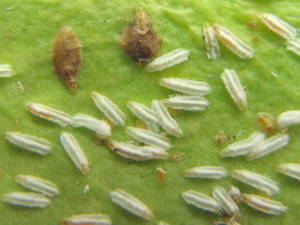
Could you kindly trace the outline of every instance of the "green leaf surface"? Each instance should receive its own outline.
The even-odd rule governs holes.
[[[35,225],[39,224],[48,225],[59,224],[63,218],[76,214],[99,212],[110,215],[114,224],[125,225],[149,225],[155,222],[146,222],[111,204],[108,193],[115,188],[122,188],[146,203],[152,210],[158,220],[164,220],[173,225],[209,225],[220,218],[216,215],[196,209],[185,204],[180,195],[185,190],[194,189],[210,195],[215,184],[227,187],[231,184],[237,184],[243,192],[257,192],[254,189],[227,178],[221,181],[184,179],[182,172],[187,168],[204,165],[221,165],[229,170],[241,168],[249,169],[267,175],[280,183],[281,193],[273,198],[281,201],[289,207],[288,213],[278,217],[268,216],[242,205],[242,225],[271,225],[298,224],[300,219],[299,191],[300,183],[275,172],[275,168],[279,163],[299,161],[300,129],[296,127],[289,130],[292,140],[288,147],[267,157],[250,162],[242,158],[234,159],[223,159],[216,154],[226,145],[217,145],[214,140],[217,133],[222,130],[232,141],[242,139],[257,129],[256,114],[262,111],[275,115],[288,109],[299,109],[300,86],[299,84],[300,58],[285,49],[284,41],[265,27],[256,17],[256,13],[263,12],[274,13],[294,26],[299,30],[300,24],[299,12],[300,1],[252,0],[191,0],[187,1],[173,0],[158,1],[86,0],[1,0],[0,5],[0,63],[12,64],[16,72],[14,78],[0,79],[0,195],[13,191],[25,191],[13,179],[18,174],[30,174],[40,176],[56,183],[61,191],[61,195],[52,199],[52,204],[44,209],[29,209],[11,206],[4,203],[0,204],[0,225]],[[169,161],[135,162],[121,158],[100,144],[92,132],[78,128],[62,128],[52,123],[30,115],[24,108],[25,102],[32,101],[48,105],[72,114],[79,112],[102,118],[103,114],[97,110],[89,96],[91,91],[97,91],[111,98],[127,115],[127,125],[140,125],[126,107],[126,101],[132,100],[149,105],[153,99],[161,99],[175,93],[157,85],[161,77],[176,77],[207,81],[213,87],[213,93],[208,96],[211,105],[206,112],[176,112],[174,116],[184,131],[184,138],[171,138],[174,148],[169,151],[186,153],[180,162]],[[149,73],[142,67],[138,66],[124,53],[119,44],[120,33],[124,26],[131,23],[137,6],[142,6],[152,19],[154,27],[162,39],[160,55],[177,48],[187,48],[192,51],[188,61],[161,72]],[[73,27],[83,45],[83,62],[80,72],[79,89],[75,95],[69,94],[63,84],[54,73],[51,61],[51,53],[52,43],[60,28],[65,25]],[[207,23],[218,23],[230,29],[255,50],[255,58],[243,61],[221,46],[222,56],[216,61],[207,61],[201,27]],[[6,131],[18,131],[47,138],[54,144],[54,152],[44,157],[30,153],[9,144],[4,137]],[[71,132],[78,140],[85,151],[91,163],[91,173],[87,176],[81,175],[64,152],[59,141],[59,134],[63,131]],[[247,92],[249,107],[245,113],[239,111],[226,91],[219,76],[224,68],[235,68]],[[162,167],[168,171],[167,179],[163,182],[159,182],[156,177],[156,167]],[[113,128],[113,139],[127,141],[123,128]],[[92,188],[90,192],[83,194],[83,187],[88,184]],[[25,87],[24,93],[20,92],[17,84],[19,80]],[[255,27],[249,27],[247,23],[254,23]]]

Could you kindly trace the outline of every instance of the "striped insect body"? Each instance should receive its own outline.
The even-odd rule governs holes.
[[[25,149],[31,152],[36,153],[41,155],[45,155],[51,152],[52,152],[52,144],[47,140],[46,139],[18,132],[7,132],[6,134],[6,138],[10,143],[19,147],[23,149]]]
[[[61,193],[60,192],[57,186],[52,182],[36,176],[29,175],[25,175],[19,174],[21,175],[17,175],[15,179],[17,183],[28,189],[32,191],[37,192],[44,195],[48,197],[52,197],[57,195]]]
[[[222,213],[220,206],[215,199],[205,194],[192,190],[186,190],[188,191],[184,191],[181,195],[185,202],[188,204],[200,209],[211,212],[221,215]]]
[[[63,127],[67,127],[66,126],[71,124],[71,119],[70,115],[62,111],[52,108],[48,106],[37,103],[30,102],[26,104],[26,108],[30,113],[44,119],[58,124]]]
[[[299,56],[300,56],[300,40],[298,39],[291,39],[287,41],[286,44],[286,48],[290,51],[294,53]]]
[[[190,169],[185,170],[184,175],[186,177],[191,178],[195,178],[214,179],[222,179],[228,176],[226,169],[222,167],[212,166],[203,166],[199,167],[195,167]]]
[[[296,37],[297,33],[296,29],[289,24],[273,14],[269,13],[261,13],[263,14],[258,14],[258,18],[271,30],[275,33],[284,38],[288,40],[290,39],[294,39]]]
[[[232,174],[231,174],[233,178],[237,180],[264,192],[270,196],[277,194],[280,192],[280,189],[277,183],[270,179],[262,175],[248,170],[244,170],[240,169],[241,170],[234,170]]]
[[[230,31],[224,27],[218,24],[217,23],[214,27],[219,41],[223,43],[226,48],[227,48],[233,53],[242,59],[247,59],[252,58],[254,54],[252,48],[250,47],[246,44],[234,34]]]
[[[93,131],[96,132],[97,136],[98,136],[103,139],[106,139],[110,137],[111,135],[111,128],[109,124],[105,121],[101,120],[99,120],[93,117],[86,114],[78,113],[79,114],[75,114],[72,118],[72,126],[77,127],[84,127]]]
[[[23,207],[34,208],[44,208],[50,204],[50,200],[42,195],[40,194],[33,193],[29,192],[11,192],[2,196],[2,201],[10,204]]]
[[[149,207],[139,200],[130,194],[121,189],[117,189],[115,190],[110,192],[109,194],[111,199],[113,203],[133,214],[146,220],[150,221],[154,220],[154,216],[152,212],[149,208]]]
[[[206,98],[199,96],[172,96],[167,99],[163,100],[164,105],[168,108],[171,108],[177,110],[196,111],[202,111],[206,110],[209,104],[209,103]]]
[[[247,97],[243,87],[241,83],[239,78],[234,69],[224,69],[223,73],[221,74],[221,78],[228,92],[233,100],[241,111],[245,111],[247,107]]]
[[[62,132],[60,136],[60,141],[63,146],[64,149],[72,161],[75,165],[81,172],[83,175],[87,175],[89,172],[89,163],[87,158],[84,152],[81,148],[78,142],[72,134],[66,132]]]
[[[118,106],[113,103],[110,99],[105,96],[98,93],[94,91],[94,92],[91,93],[91,97],[94,103],[99,110],[102,111],[105,116],[116,126],[123,126],[125,123],[125,114],[120,110]]]
[[[62,222],[66,225],[111,225],[112,223],[110,217],[102,214],[82,214],[80,215],[74,215],[68,218],[65,218]]]
[[[160,85],[166,88],[182,93],[187,95],[196,96],[203,96],[207,95],[211,93],[211,87],[205,82],[201,81],[197,81],[188,79],[178,78],[168,77],[170,78],[161,78],[160,81]]]
[[[215,60],[219,57],[220,57],[220,50],[216,33],[215,29],[211,26],[210,25],[206,25],[203,27],[204,41],[205,39],[206,53],[208,59]]]

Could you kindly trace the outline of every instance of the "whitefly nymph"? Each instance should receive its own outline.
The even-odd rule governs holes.
[[[31,152],[33,152],[41,155],[45,155],[51,152],[52,152],[52,144],[47,140],[46,139],[18,132],[7,132],[6,134],[6,138],[10,143],[19,147],[23,149],[25,149]]]
[[[223,73],[221,74],[221,78],[228,92],[233,100],[240,110],[241,111],[245,111],[247,107],[247,97],[243,87],[239,78],[235,70],[233,69],[224,69]]]
[[[40,194],[28,192],[11,192],[2,196],[2,201],[13,205],[18,206],[32,208],[44,208],[49,205],[51,201],[47,198]]]
[[[121,189],[117,189],[115,190],[110,192],[109,194],[112,202],[125,210],[126,210],[131,213],[146,220],[150,221],[154,220],[154,216],[152,212],[149,208],[149,207],[139,200],[130,194],[125,191]]]
[[[99,110],[103,112],[104,115],[116,126],[122,126],[125,124],[125,120],[126,116],[125,115],[118,106],[105,96],[93,91],[90,95],[94,103]]]
[[[221,215],[222,213],[221,207],[215,199],[203,193],[192,190],[186,190],[188,191],[184,191],[181,195],[185,202],[188,204],[200,209],[211,212]]]
[[[254,147],[263,141],[266,137],[266,136],[264,133],[260,132],[253,132],[249,137],[240,141],[236,142],[233,143],[224,148],[219,154],[223,157],[234,157],[246,155],[250,153]]]
[[[215,60],[219,57],[220,57],[220,50],[216,33],[215,28],[207,24],[203,27],[204,41],[205,39],[206,53],[208,59]]]
[[[247,59],[252,58],[254,54],[252,48],[243,42],[243,41],[230,31],[224,27],[218,24],[215,24],[214,26],[218,38],[224,45],[226,47],[233,53],[239,57],[243,59]]]
[[[258,14],[258,18],[271,30],[275,33],[286,39],[293,39],[296,37],[297,33],[296,29],[286,22],[281,19],[275,15],[270,13],[260,13],[262,14]]]
[[[271,196],[279,193],[280,189],[278,183],[263,175],[256,173],[255,172],[243,169],[237,169],[232,172],[231,176],[235,179],[246,184],[266,193],[267,195]]]
[[[175,95],[177,96],[172,96],[167,99],[162,100],[164,104],[167,108],[171,108],[176,110],[195,111],[202,111],[206,110],[209,104],[208,100],[205,98],[201,96],[183,96]]]
[[[81,172],[83,175],[87,175],[89,172],[89,163],[86,155],[84,151],[83,151],[75,137],[71,134],[66,132],[62,132],[60,135],[60,141],[63,146],[64,149],[70,158],[71,160],[75,165]]]
[[[181,63],[187,60],[190,53],[190,50],[182,48],[178,48],[157,58],[148,64],[147,69],[149,72],[160,71],[173,66]]]
[[[43,178],[31,175],[26,175],[20,174],[15,177],[15,181],[19,184],[28,189],[39,193],[44,195],[48,197],[52,197],[57,195],[61,193],[60,192],[57,186],[57,185],[50,181],[43,179]]]
[[[110,225],[112,224],[111,220],[109,216],[97,213],[98,214],[88,214],[74,215],[70,217],[64,219],[63,222],[66,225]]]
[[[213,166],[202,166],[200,167],[196,167],[188,169],[184,171],[184,176],[188,178],[195,178],[212,179],[222,179],[228,176],[227,170],[223,167]]]
[[[211,93],[211,88],[209,84],[205,82],[201,81],[192,80],[188,79],[178,78],[168,77],[170,78],[161,78],[160,81],[160,85],[166,88],[182,93],[187,95],[196,96],[203,96],[207,95]]]

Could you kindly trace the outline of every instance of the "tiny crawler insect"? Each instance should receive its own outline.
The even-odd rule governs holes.
[[[64,127],[70,124],[71,123],[71,119],[70,115],[62,111],[52,108],[48,106],[37,103],[29,102],[25,106],[28,111],[34,115],[38,116],[39,117],[50,121],[58,124],[63,127]]]
[[[73,93],[77,90],[78,86],[78,80],[77,75],[80,67],[82,55],[81,47],[82,47],[80,42],[76,35],[72,30],[72,28],[68,27],[63,27],[60,31],[54,42],[53,47],[53,65],[55,69],[56,74],[63,80],[67,87],[70,92]]]
[[[213,192],[213,197],[225,213],[230,216],[235,215],[239,215],[240,213],[239,208],[235,202],[232,198],[223,187],[217,186],[215,186]]]
[[[214,27],[216,31],[217,36],[219,40],[220,41],[233,53],[239,57],[243,59],[248,59],[253,57],[253,50],[235,35],[227,29],[224,27],[218,24],[217,23]]]
[[[113,203],[133,214],[146,220],[150,221],[154,220],[154,216],[150,209],[142,202],[130,194],[121,189],[116,189],[115,191],[111,191],[109,194],[111,199]]]
[[[298,39],[291,39],[287,41],[286,44],[286,48],[290,51],[298,55],[299,57],[300,55],[300,40]]]
[[[97,135],[98,136],[103,139],[106,139],[110,137],[111,135],[111,128],[109,124],[105,121],[101,120],[99,120],[93,117],[86,114],[78,113],[79,114],[75,114],[72,118],[72,126],[77,127],[84,127],[91,130],[95,131]]]
[[[157,159],[166,159],[170,156],[169,155],[164,149],[154,146],[139,146],[123,142],[111,141],[108,147],[117,154],[125,158],[132,159],[138,161],[143,161]]]
[[[208,59],[215,60],[219,57],[220,57],[220,50],[219,46],[218,41],[215,30],[212,26],[208,25],[206,25],[203,27],[203,31],[206,48],[206,54],[208,58]]]
[[[167,175],[167,171],[159,167],[160,168],[156,168],[157,176],[158,180],[162,182],[163,181],[165,180]]]
[[[154,30],[149,18],[142,8],[137,8],[136,13],[133,24],[126,26],[122,32],[121,37],[121,45],[127,54],[135,61],[140,64],[144,64],[156,56],[159,50],[160,46],[160,40],[157,34]]]
[[[110,217],[102,214],[83,214],[79,215],[74,215],[70,217],[63,220],[64,225],[110,225],[112,224],[111,221]]]
[[[266,139],[255,147],[253,149],[247,158],[250,160],[254,160],[255,159],[260,158],[267,155],[279,150],[280,149],[284,147],[288,144],[290,140],[290,136],[287,134],[283,134],[285,133],[281,134],[278,134]]]
[[[8,64],[0,64],[0,78],[6,78],[11,77],[15,74],[14,73],[12,70],[11,66]]]
[[[241,111],[245,111],[247,107],[247,97],[239,78],[234,69],[224,69],[223,73],[221,74],[221,78],[228,92],[233,100]]]
[[[119,107],[114,104],[110,99],[105,96],[93,91],[90,95],[94,103],[99,110],[103,112],[106,117],[116,126],[123,126],[125,123],[125,115],[119,108]]]
[[[300,123],[300,110],[294,110],[292,111],[287,111],[282,113],[278,116],[277,121],[278,125],[283,128],[293,125],[299,125]]]
[[[275,119],[271,114],[263,112],[258,112],[256,116],[258,123],[260,127],[264,132],[268,134],[272,134],[276,133],[277,129],[277,124]]]
[[[183,133],[181,129],[177,123],[172,117],[169,113],[167,109],[163,104],[162,102],[157,100],[153,100],[152,105],[153,110],[155,111],[160,122],[160,126],[169,134],[174,136],[179,137],[183,136]]]
[[[216,144],[220,145],[224,143],[225,142],[226,136],[223,130],[220,131],[216,134],[215,139]]]
[[[171,148],[171,145],[169,139],[161,135],[148,130],[139,128],[131,127],[127,127],[126,130],[127,135],[133,139],[139,142],[150,145],[160,147],[167,150]]]
[[[275,33],[286,39],[292,39],[296,37],[297,33],[296,29],[286,22],[282,20],[273,14],[267,13],[263,13],[257,15],[260,20],[271,30]]]
[[[199,167],[195,167],[190,169],[185,170],[184,175],[185,177],[192,178],[196,178],[215,179],[222,179],[228,176],[226,169],[222,167],[210,166],[203,166]]]
[[[289,176],[298,180],[300,180],[300,163],[284,163],[286,164],[282,164],[277,167],[277,170],[278,172],[287,176]]]
[[[2,196],[2,201],[10,204],[23,207],[36,208],[44,208],[48,205],[50,204],[50,200],[42,195],[40,194],[33,193],[29,192],[11,192]]]
[[[178,48],[157,58],[151,62],[147,65],[147,69],[149,72],[160,71],[173,66],[181,63],[187,60],[190,53],[190,50],[181,48]]]
[[[205,194],[192,190],[186,190],[188,191],[184,191],[181,195],[185,202],[188,204],[200,209],[208,211],[221,215],[222,213],[222,211],[219,204],[218,204],[216,200],[209,196]]]
[[[207,95],[211,93],[211,87],[205,82],[192,80],[188,79],[176,78],[169,77],[171,78],[161,78],[160,81],[160,85],[166,88],[185,94],[195,96],[203,96]]]
[[[17,132],[7,132],[6,134],[6,138],[10,143],[15,145],[19,147],[27,150],[41,155],[45,155],[51,152],[52,152],[52,147],[51,143],[47,140],[43,138],[38,137],[26,134],[24,134]]]
[[[261,212],[271,215],[278,216],[287,211],[288,207],[284,205],[280,202],[263,197],[258,195],[250,194],[242,194],[242,201],[246,203],[249,206]]]
[[[209,103],[206,98],[205,98],[201,96],[172,96],[167,99],[163,100],[164,105],[168,108],[171,108],[177,110],[196,111],[202,111],[206,110],[209,104]]]
[[[237,180],[264,192],[270,196],[277,194],[280,192],[280,189],[277,183],[269,178],[257,173],[247,170],[241,169],[237,169],[239,170],[234,170],[231,175],[233,178]]]
[[[234,157],[246,155],[250,153],[255,146],[259,144],[265,140],[266,136],[264,133],[260,132],[253,132],[249,137],[243,140],[233,143],[229,145],[220,152],[220,156],[225,157]]]
[[[60,141],[64,148],[64,149],[72,161],[75,165],[81,172],[83,175],[87,175],[89,171],[89,163],[87,158],[84,152],[81,148],[79,144],[75,138],[72,134],[66,132],[62,132],[60,136]]]
[[[39,177],[34,176],[30,175],[17,175],[15,179],[16,182],[26,188],[32,191],[37,192],[44,195],[48,197],[52,197],[56,195],[60,194],[58,187],[54,183]]]
[[[159,130],[159,121],[155,112],[151,109],[142,104],[136,102],[130,101],[127,104],[127,106],[133,114],[141,120],[146,123],[147,127],[154,132],[158,132]]]

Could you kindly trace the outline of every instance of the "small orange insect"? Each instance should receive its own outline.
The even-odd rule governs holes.
[[[63,27],[60,31],[54,42],[53,49],[53,63],[55,70],[56,74],[63,80],[67,87],[69,91],[73,93],[77,90],[78,84],[78,80],[77,75],[80,67],[82,55],[81,46],[82,48],[80,41],[70,27]]]
[[[275,134],[278,129],[275,118],[270,114],[269,113],[261,112],[259,113],[258,113],[256,117],[260,128],[266,133],[269,134]]]
[[[158,180],[161,182],[165,181],[167,173],[167,171],[159,167],[160,168],[156,168],[157,176]]]

